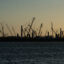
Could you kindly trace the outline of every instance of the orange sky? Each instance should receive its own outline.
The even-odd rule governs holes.
[[[31,24],[32,18],[32,17],[36,17],[36,19],[33,26],[34,27],[38,29],[39,29],[40,24],[43,23],[43,28],[42,29],[43,35],[46,30],[47,30],[51,32],[51,28],[50,30],[51,27],[51,23],[52,21],[54,25],[54,29],[59,31],[60,26],[64,31],[64,0],[0,0],[0,22],[4,24],[8,24],[10,27],[13,26],[18,29],[14,29],[20,33],[20,27],[21,25],[25,26],[26,25],[27,26],[30,22]]]

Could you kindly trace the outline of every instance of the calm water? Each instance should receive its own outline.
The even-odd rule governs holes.
[[[14,45],[10,44],[12,45],[8,44],[4,44],[6,45],[1,44],[0,47],[0,64],[64,64],[64,45],[24,45],[14,44],[16,45],[12,44]]]

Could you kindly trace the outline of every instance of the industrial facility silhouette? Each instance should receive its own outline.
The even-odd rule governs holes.
[[[64,40],[64,32],[61,27],[59,31],[61,33],[57,33],[54,29],[53,23],[51,21],[51,29],[52,35],[50,35],[49,31],[47,31],[45,32],[45,36],[42,36],[42,32],[43,24],[40,25],[38,33],[34,28],[32,28],[34,22],[36,18],[34,17],[33,16],[31,24],[28,24],[27,27],[24,28],[21,24],[21,30],[20,28],[21,34],[21,35],[20,37],[18,33],[16,33],[16,32],[14,28],[15,27],[12,27],[12,31],[6,23],[6,26],[11,36],[7,36],[9,35],[4,33],[6,32],[4,30],[5,28],[2,23],[0,23],[1,27],[0,34],[3,36],[0,37],[0,41],[10,41],[8,40],[13,41],[50,41],[54,40],[52,41],[56,40],[59,41],[57,40],[62,41]],[[13,36],[13,34],[14,33],[15,36]],[[11,32],[13,31],[13,33]]]

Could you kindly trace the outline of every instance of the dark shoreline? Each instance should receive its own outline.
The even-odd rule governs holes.
[[[23,37],[25,38],[17,37],[0,37],[0,42],[64,42],[64,38],[54,38],[48,37],[50,38],[45,37],[41,37],[31,38]]]

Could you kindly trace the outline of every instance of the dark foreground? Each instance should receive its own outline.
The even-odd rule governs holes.
[[[21,44],[20,46],[20,42],[0,42],[0,64],[64,64],[64,45],[60,45],[56,44],[52,45],[53,44],[46,44],[48,45],[44,44],[42,45],[40,44],[31,44],[33,45],[29,44],[30,45],[26,44]],[[33,42],[28,42],[31,43]],[[23,43],[25,43],[24,41]],[[28,43],[27,41],[26,43]],[[57,41],[56,43],[58,43]]]
[[[31,38],[23,37],[25,38],[17,37],[0,37],[0,42],[64,42],[64,38],[58,38],[46,37],[39,37]]]

